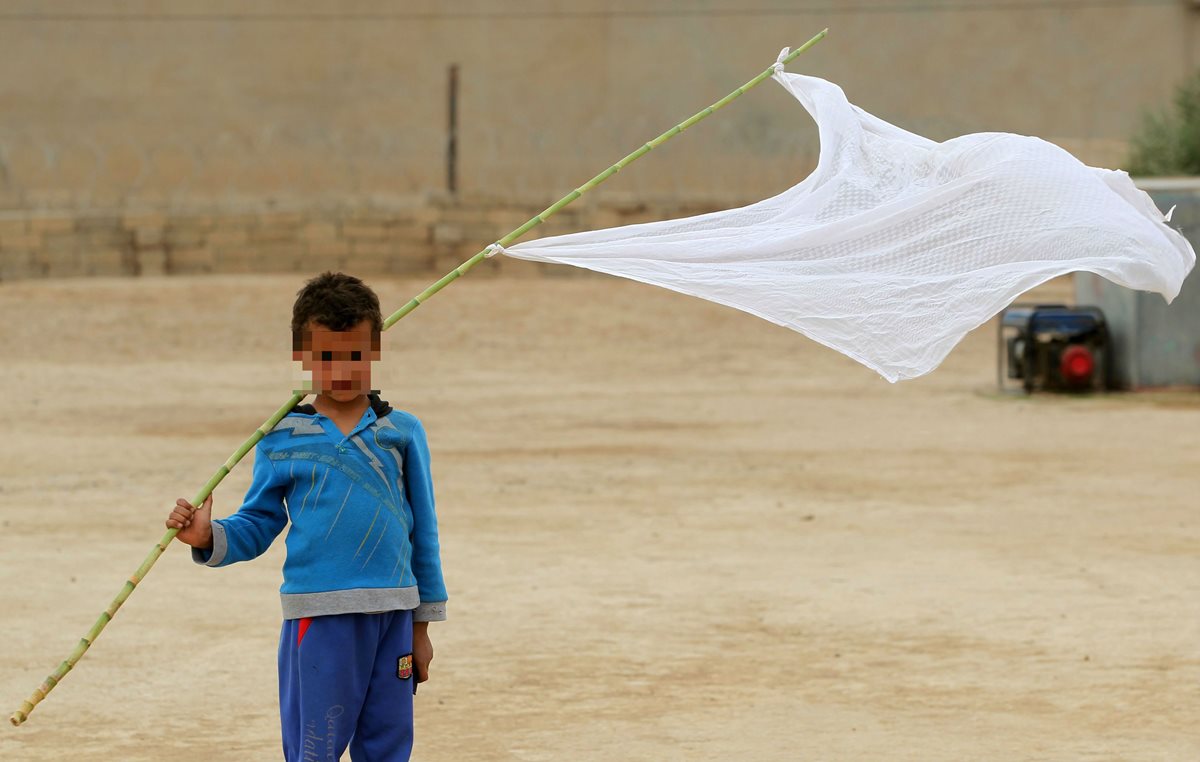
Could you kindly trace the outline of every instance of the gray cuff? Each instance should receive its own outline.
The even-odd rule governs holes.
[[[213,538],[213,548],[209,550],[192,547],[192,557],[194,562],[211,567],[219,566],[227,554],[227,540],[224,528],[217,520],[211,523]]]
[[[446,601],[439,602],[423,602],[413,611],[413,622],[419,622],[445,621],[447,619],[446,610]]]

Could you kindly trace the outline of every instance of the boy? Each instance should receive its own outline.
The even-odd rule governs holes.
[[[327,272],[305,283],[292,309],[293,357],[312,373],[314,403],[296,406],[257,444],[251,485],[241,509],[225,519],[211,520],[211,495],[198,510],[181,497],[166,523],[180,529],[176,538],[192,546],[194,560],[208,566],[222,566],[260,556],[290,520],[281,591],[284,618],[279,648],[279,692],[284,754],[287,761],[338,760],[348,744],[354,762],[389,762],[409,759],[412,743],[412,704],[417,682],[426,681],[433,652],[427,631],[429,621],[445,620],[446,593],[442,578],[428,449],[423,428],[415,416],[393,409],[371,390],[371,362],[379,359],[382,318],[377,297],[359,278]]]

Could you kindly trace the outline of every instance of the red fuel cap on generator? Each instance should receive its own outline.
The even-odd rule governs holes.
[[[1069,345],[1063,352],[1060,363],[1060,369],[1063,377],[1066,382],[1073,385],[1082,385],[1090,381],[1095,367],[1095,361],[1093,355],[1086,346],[1078,344]]]

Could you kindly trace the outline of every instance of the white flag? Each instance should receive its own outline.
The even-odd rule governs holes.
[[[961,339],[1030,288],[1070,271],[1091,271],[1126,287],[1159,292],[1170,302],[1196,261],[1193,248],[1124,172],[1087,167],[1059,147],[1036,138],[1003,133],[975,133],[938,143],[894,126],[850,104],[840,87],[818,78],[780,72],[774,77],[801,102],[817,123],[821,147],[817,169],[803,181],[775,197],[741,208],[686,218],[551,237],[514,245],[503,252],[522,259],[573,265],[668,288],[740,309],[801,333],[855,359],[892,381],[920,376],[934,369]]]

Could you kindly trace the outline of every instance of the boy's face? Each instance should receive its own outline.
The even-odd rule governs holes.
[[[293,358],[301,362],[303,369],[312,373],[313,393],[322,394],[338,402],[347,402],[372,392],[371,381],[371,362],[380,359],[380,351],[369,320],[365,320],[345,331],[334,331],[319,323],[310,321],[302,335],[302,350],[293,352]]]

